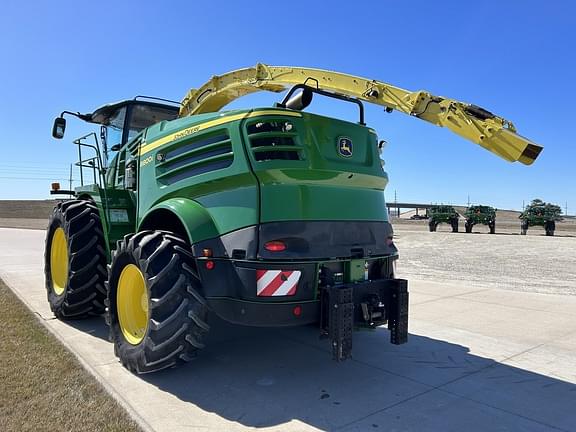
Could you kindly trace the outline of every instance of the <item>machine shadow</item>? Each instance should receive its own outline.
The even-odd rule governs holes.
[[[88,334],[96,338],[101,339],[105,341],[109,341],[108,334],[109,336],[109,330],[104,318],[104,316],[97,316],[79,320],[63,321],[61,322],[85,334]]]
[[[493,413],[486,413],[487,405],[503,412],[512,426],[522,416],[533,427],[547,424],[567,431],[576,424],[576,385],[470,354],[468,347],[411,334],[407,345],[395,346],[389,343],[389,332],[384,329],[355,333],[354,359],[339,363],[332,361],[328,340],[319,340],[317,329],[312,326],[286,329],[253,328],[239,327],[213,320],[210,339],[197,359],[185,367],[142,376],[144,380],[160,389],[240,426],[261,428],[281,425],[294,420],[322,430],[332,430],[350,427],[356,430],[369,430],[399,420],[399,408],[404,419],[424,413],[437,417],[420,421],[438,421],[437,427],[441,430],[447,417],[461,418],[463,428],[468,428],[466,416],[460,412],[463,400],[454,395],[464,396],[475,417],[482,413],[476,430],[491,430],[494,425]],[[436,396],[424,396],[440,386],[447,397],[461,402],[439,405]],[[429,424],[426,430],[436,430]]]

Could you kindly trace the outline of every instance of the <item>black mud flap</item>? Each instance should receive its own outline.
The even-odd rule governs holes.
[[[393,287],[391,288],[389,296],[389,305],[388,328],[390,331],[390,343],[398,345],[406,343],[408,338],[408,304],[409,296],[407,288],[407,281],[402,279],[396,279]]]
[[[325,288],[325,293],[321,317],[324,333],[331,340],[333,359],[337,361],[343,361],[351,357],[352,349],[352,335],[354,324],[354,315],[353,288],[345,286],[335,286]]]

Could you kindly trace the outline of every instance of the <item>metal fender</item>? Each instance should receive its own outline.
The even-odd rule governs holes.
[[[217,237],[219,234],[215,224],[212,218],[206,209],[200,204],[193,200],[185,198],[171,198],[151,208],[142,219],[138,228],[140,230],[152,216],[162,211],[168,211],[175,215],[184,227],[191,243],[195,243],[207,239]]]

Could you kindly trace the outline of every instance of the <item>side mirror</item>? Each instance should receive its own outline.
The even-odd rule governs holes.
[[[66,126],[66,122],[65,118],[61,117],[57,117],[54,121],[54,122],[52,130],[52,136],[57,139],[62,139],[64,136]]]
[[[380,140],[378,144],[378,146],[379,154],[382,155],[384,147],[386,146],[387,142],[386,140]]]

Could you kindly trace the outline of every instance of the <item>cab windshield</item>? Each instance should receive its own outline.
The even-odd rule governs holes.
[[[109,147],[113,146],[117,144],[122,144],[123,132],[125,123],[127,107],[125,106],[116,111],[109,119],[105,126],[106,130],[106,142]]]
[[[165,120],[172,120],[176,118],[178,114],[178,110],[173,108],[166,108],[149,105],[134,104],[131,108],[131,114],[128,131],[127,140],[128,141],[138,134],[144,128]]]
[[[138,134],[142,130],[147,127],[164,120],[174,120],[178,115],[178,107],[165,107],[142,103],[132,103],[119,108],[113,113],[108,118],[104,125],[106,129],[106,143],[109,149],[118,144],[123,145]]]

